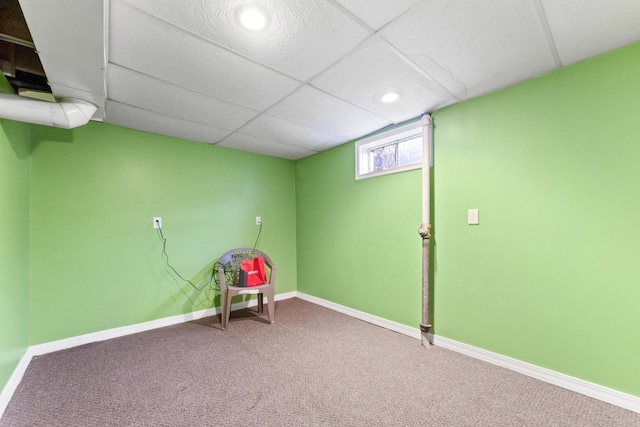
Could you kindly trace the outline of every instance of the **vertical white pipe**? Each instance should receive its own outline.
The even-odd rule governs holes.
[[[430,142],[431,128],[431,116],[428,114],[423,114],[422,118],[423,134],[423,156],[422,179],[422,224],[429,224],[430,218],[430,169],[431,161],[430,150],[431,146]]]
[[[430,183],[432,136],[432,117],[425,113],[422,117],[423,135],[423,155],[422,178],[422,224],[419,230],[419,233],[422,239],[422,320],[420,325],[420,329],[422,333],[422,342],[425,347],[429,347],[431,343],[431,326],[429,318],[429,267],[430,231],[431,227],[430,220]]]

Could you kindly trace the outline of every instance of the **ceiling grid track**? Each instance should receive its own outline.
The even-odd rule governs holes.
[[[461,101],[463,98],[454,93],[437,80],[427,73],[421,68],[413,61],[404,54],[390,42],[380,35],[380,39],[400,58],[413,68],[425,78],[431,82],[441,90],[442,96],[448,95],[452,97],[458,101]],[[467,90],[465,85],[453,76],[451,72],[453,78],[465,88],[465,94]],[[433,61],[433,57],[429,59]],[[438,64],[443,70],[444,68]],[[438,63],[435,60],[434,63]]]
[[[158,82],[176,87],[182,90],[189,92],[209,98],[228,103],[241,106],[243,108],[254,111],[256,113],[260,113],[264,111],[250,106],[243,105],[231,100],[226,99],[203,92],[199,91],[193,89],[168,80],[133,69],[121,64],[113,62],[110,62],[111,65]],[[120,102],[118,99],[114,99],[109,97],[108,99],[113,101]]]
[[[157,16],[137,7],[126,1],[119,0],[128,7],[132,8],[145,15],[155,20],[159,21],[188,35],[194,37],[230,53],[240,57],[246,60],[283,76],[297,81],[303,83],[300,79],[296,78],[268,65],[256,60],[253,58],[217,42],[207,38],[197,33],[175,24],[167,20]]]
[[[555,41],[548,22],[544,8],[540,0],[532,0],[536,9],[541,26],[548,44],[556,66],[558,68],[562,67],[563,65],[559,55]]]
[[[104,110],[103,121],[107,121],[108,119],[107,103],[109,92],[108,72],[109,62],[109,53],[110,21],[110,4],[111,0],[103,0],[103,69],[102,67],[103,75],[103,84]]]

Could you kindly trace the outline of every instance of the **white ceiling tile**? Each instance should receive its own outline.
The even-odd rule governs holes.
[[[407,54],[399,52],[400,56],[405,58],[408,62],[419,68],[425,73],[427,77],[424,82],[425,86],[431,90],[435,94],[443,98],[447,98],[452,96],[458,100],[466,99],[468,95],[468,90],[467,86],[455,77],[451,71],[444,68],[425,54]]]
[[[319,152],[341,145],[354,138],[346,138],[337,136],[330,139],[324,141],[320,143],[315,143],[312,149]]]
[[[540,0],[559,55],[564,66],[625,45],[640,39],[640,1],[634,0],[566,0],[560,1]]]
[[[378,38],[371,38],[354,53],[348,56],[312,81],[311,84],[333,95],[396,123],[411,119],[424,112],[431,111],[439,107],[454,103],[458,100],[447,92],[448,96],[439,96],[433,93],[428,86],[432,83],[420,71],[396,54],[395,50],[391,49],[388,44]],[[402,90],[402,96],[396,102],[388,104],[382,103],[374,96],[388,88],[396,88]]]
[[[109,77],[110,99],[126,104],[136,106],[145,110],[152,111],[169,116],[220,128],[234,130],[259,114],[259,112],[205,95],[178,87],[151,77],[111,64],[109,68]]]
[[[110,62],[138,71],[195,91],[200,92],[247,107],[260,110],[265,109],[295,89],[299,85],[297,81],[232,53],[222,48],[146,14],[118,0],[111,1]]]
[[[178,119],[173,117],[166,116],[109,100],[107,103],[107,114],[105,122],[129,128],[186,139],[191,140],[210,143],[215,143],[229,135],[231,131]]]
[[[421,0],[395,0],[391,1],[387,0],[335,0],[340,4],[373,29],[378,30],[391,21],[399,16]]]
[[[455,93],[461,90],[450,86],[457,81],[465,85],[466,98],[474,97],[527,79],[553,69],[555,62],[539,20],[535,6],[530,0],[482,0],[472,1],[455,0],[437,2],[431,1],[422,3],[381,31],[382,36],[436,79]]]
[[[104,96],[105,64],[103,1],[72,0],[66,0],[62,5],[58,2],[44,2],[40,0],[20,0],[20,4],[49,82]]]
[[[309,127],[329,133],[351,139],[359,137],[386,126],[391,122],[378,116],[363,110],[350,104],[309,86],[305,86],[267,111],[269,114]]]
[[[260,6],[270,14],[269,26],[262,31],[252,32],[240,27],[236,22],[235,16],[237,8],[247,4],[247,0],[197,0],[187,3],[174,0],[126,0],[140,9],[258,61],[295,78],[305,81],[336,61],[370,35],[370,32],[325,0],[292,1],[288,0],[255,0],[248,4]]]
[[[268,140],[275,141],[284,144],[317,151],[345,142],[343,138],[314,129],[276,117],[266,114],[262,114],[238,130],[239,132],[245,134]]]
[[[252,136],[235,133],[225,139],[217,145],[230,148],[283,158],[291,160],[295,160],[315,154],[316,152],[302,148],[286,145]]]

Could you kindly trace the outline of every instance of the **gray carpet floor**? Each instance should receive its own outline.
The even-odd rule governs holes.
[[[437,347],[426,349],[416,340],[295,298],[276,303],[276,324],[271,325],[248,309],[234,312],[228,331],[221,331],[218,316],[34,357],[1,420],[0,427],[19,426],[572,426],[640,426],[640,415],[468,357]]]

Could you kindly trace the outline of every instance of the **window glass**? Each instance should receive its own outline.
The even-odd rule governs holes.
[[[356,179],[360,179],[390,173],[419,168],[422,164],[422,152],[423,146],[422,127],[420,121],[418,121],[391,129],[368,138],[356,142]]]

